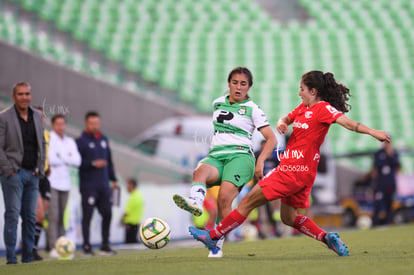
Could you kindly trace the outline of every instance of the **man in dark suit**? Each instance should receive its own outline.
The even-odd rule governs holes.
[[[102,241],[99,253],[101,255],[113,255],[117,253],[109,246],[110,225],[112,214],[112,189],[119,188],[114,170],[108,138],[100,132],[100,117],[97,112],[91,111],[85,115],[85,130],[76,141],[80,155],[82,160],[79,169],[79,182],[82,204],[82,223],[83,245],[83,255],[90,256],[94,255],[90,242],[90,224],[94,209],[97,208],[102,217],[101,230]],[[112,180],[112,188],[108,184]]]
[[[32,252],[34,243],[36,216],[36,209],[38,194],[39,176],[44,176],[45,144],[43,133],[43,127],[42,114],[30,106],[32,97],[30,84],[23,82],[19,82],[14,86],[12,97],[15,105],[8,107],[0,113],[0,177],[5,207],[4,241],[6,246],[7,260],[7,264],[17,264],[17,259],[15,250],[17,235],[17,230],[19,215],[22,217],[22,257],[21,261],[24,263],[33,261],[33,256]]]

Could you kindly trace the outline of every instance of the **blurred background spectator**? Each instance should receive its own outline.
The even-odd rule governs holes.
[[[81,163],[79,167],[79,187],[81,195],[82,215],[82,221],[83,251],[84,255],[93,256],[94,254],[90,241],[90,224],[95,207],[102,217],[101,226],[101,244],[99,253],[103,255],[115,255],[116,253],[110,246],[110,227],[112,216],[112,193],[111,188],[118,188],[117,180],[115,175],[108,138],[100,130],[101,126],[100,117],[98,113],[94,111],[88,111],[85,116],[85,129],[80,136],[75,140],[81,157]],[[110,180],[112,184],[110,187]]]
[[[52,117],[51,122],[52,130],[50,134],[49,152],[48,157],[50,168],[50,173],[48,177],[51,187],[51,198],[48,211],[48,242],[51,247],[49,255],[52,258],[60,258],[54,247],[57,239],[61,236],[65,236],[64,221],[64,212],[66,208],[71,186],[70,167],[79,167],[81,163],[81,157],[74,139],[65,134],[66,128],[66,119],[64,115],[60,114],[57,114]]]
[[[144,203],[144,199],[142,193],[138,189],[138,184],[136,179],[132,178],[127,181],[127,190],[129,194],[129,197],[126,203],[125,207],[125,211],[122,219],[122,223],[125,227],[125,243],[138,243],[138,230],[140,226],[140,223],[143,217]]]
[[[374,189],[374,201],[373,224],[374,226],[382,224],[390,224],[392,221],[392,205],[396,191],[397,185],[396,183],[397,179],[397,174],[401,169],[398,152],[393,147],[392,143],[383,143],[383,147],[374,154],[374,161],[372,173]]]

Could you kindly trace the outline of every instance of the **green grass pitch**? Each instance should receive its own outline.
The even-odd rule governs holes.
[[[207,259],[207,250],[195,241],[188,242],[190,247],[178,247],[173,243],[160,250],[141,249],[137,250],[119,250],[118,255],[109,257],[99,256],[87,258],[77,254],[75,259],[66,261],[48,260],[27,264],[5,265],[5,258],[0,258],[0,274],[34,274],[38,275],[45,274],[71,275],[90,274],[100,275],[105,274],[238,274],[326,274],[385,274],[389,275],[414,274],[414,224],[402,226],[396,226],[360,231],[343,231],[339,233],[350,249],[350,257],[339,257],[333,252],[327,249],[319,242],[305,236],[288,238],[246,242],[226,243],[224,248],[225,256],[220,259]]]

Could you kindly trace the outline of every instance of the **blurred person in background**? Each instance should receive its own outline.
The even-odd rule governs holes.
[[[102,217],[101,232],[101,245],[99,254],[104,255],[116,255],[115,251],[111,249],[109,241],[110,231],[110,226],[112,215],[112,191],[109,182],[112,181],[112,189],[119,189],[114,170],[108,138],[100,132],[101,122],[98,112],[90,111],[85,115],[85,130],[76,141],[82,160],[79,169],[79,181],[82,204],[82,224],[83,246],[83,252],[85,256],[90,256],[94,255],[90,242],[90,224],[95,206]]]
[[[7,264],[17,264],[17,259],[15,250],[16,246],[18,221],[20,216],[22,220],[22,255],[21,262],[26,263],[34,261],[33,252],[35,237],[36,214],[39,186],[39,177],[44,177],[45,149],[44,131],[42,118],[42,114],[30,106],[32,98],[31,85],[26,82],[20,82],[14,85],[13,90],[12,97],[14,104],[4,110],[0,113],[0,176],[5,209],[4,218],[4,239],[6,250]]]
[[[138,231],[143,214],[144,208],[144,199],[142,193],[138,189],[138,184],[136,179],[132,178],[127,181],[127,190],[129,194],[129,197],[126,204],[124,214],[122,218],[122,223],[125,227],[125,243],[129,244],[132,243],[138,243]]]
[[[398,152],[394,149],[392,143],[383,143],[383,147],[376,152],[375,151],[374,158],[373,168],[371,172],[374,188],[374,201],[373,224],[375,226],[382,224],[390,224],[392,221],[392,206],[393,200],[396,190],[396,176],[401,168]],[[381,216],[382,212],[386,215]]]
[[[39,193],[36,212],[37,214],[36,218],[35,231],[35,237],[33,249],[33,254],[34,260],[39,261],[44,259],[39,255],[38,250],[38,245],[43,227],[43,223],[45,220],[51,195],[50,183],[47,177],[50,172],[48,160],[49,143],[50,137],[50,132],[46,129],[44,129],[45,149],[45,162],[44,167],[45,173],[45,177],[39,177]],[[42,113],[43,123],[45,120],[45,115],[42,107],[37,105],[36,109]]]
[[[193,173],[193,178],[189,198],[176,194],[172,197],[177,206],[199,217],[203,211],[203,205],[206,194],[206,187],[218,185],[220,186],[217,202],[218,206],[217,223],[232,210],[232,202],[240,192],[241,188],[255,176],[260,180],[263,176],[264,163],[276,146],[276,137],[269,124],[266,116],[259,106],[253,102],[248,93],[253,84],[253,75],[246,67],[237,67],[230,72],[227,78],[229,93],[216,99],[212,102],[214,132],[208,156],[200,161]],[[255,129],[261,132],[266,141],[263,149],[256,161],[252,150],[252,134]],[[209,252],[209,257],[223,257],[222,246],[225,238],[221,238],[217,246]]]
[[[293,131],[287,144],[286,151],[281,159],[279,166],[261,180],[255,186],[242,200],[236,209],[230,212],[214,230],[201,230],[190,226],[189,231],[195,239],[205,244],[208,249],[215,249],[220,238],[226,235],[239,226],[245,221],[252,210],[272,200],[281,199],[281,219],[285,224],[298,230],[302,233],[323,243],[330,249],[340,256],[349,256],[349,250],[336,232],[326,232],[317,225],[309,218],[297,212],[299,208],[308,208],[310,204],[309,197],[315,179],[320,158],[320,148],[332,123],[336,123],[349,130],[364,134],[368,134],[381,141],[390,142],[390,138],[386,132],[373,129],[348,118],[343,114],[349,111],[350,107],[347,103],[350,95],[347,86],[337,83],[332,73],[324,73],[320,71],[310,71],[302,75],[299,94],[303,102],[286,116],[279,119],[277,123],[277,130],[282,134],[289,131],[289,125],[293,123]]]
[[[79,167],[81,161],[81,157],[76,144],[73,138],[69,137],[65,134],[66,126],[66,119],[64,115],[60,114],[56,114],[51,118],[52,130],[50,134],[49,152],[48,157],[51,170],[48,177],[51,187],[51,198],[48,211],[48,243],[52,248],[49,254],[50,258],[60,258],[54,247],[57,239],[65,234],[64,224],[63,221],[64,213],[67,203],[71,186],[71,182],[70,167]]]

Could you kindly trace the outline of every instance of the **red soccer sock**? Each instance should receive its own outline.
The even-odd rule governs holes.
[[[243,223],[247,218],[240,214],[237,210],[238,209],[235,209],[227,215],[216,227],[216,228],[210,231],[210,237],[213,239],[218,239],[227,234],[234,229]]]
[[[312,220],[305,216],[299,215],[298,215],[295,220],[293,227],[298,230],[302,233],[315,239],[323,242],[323,238],[326,233],[326,232],[315,224]]]

